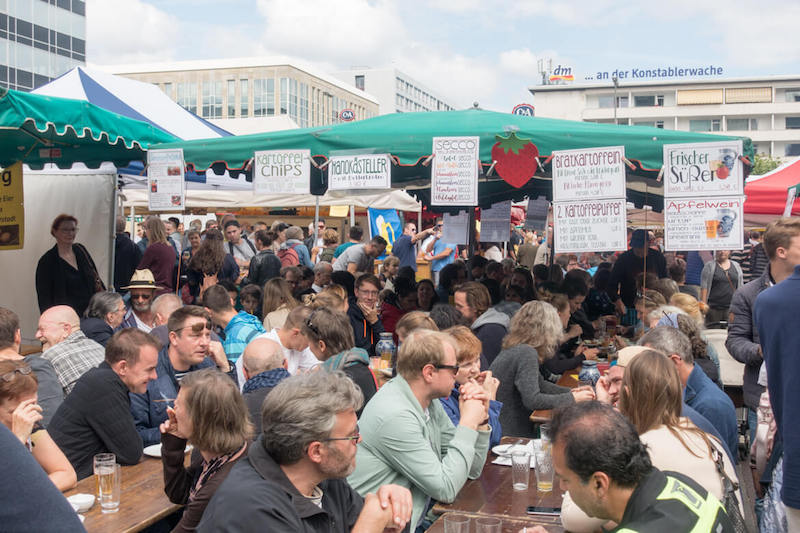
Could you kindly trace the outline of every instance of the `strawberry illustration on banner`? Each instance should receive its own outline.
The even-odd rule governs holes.
[[[534,175],[538,167],[537,158],[539,154],[537,147],[528,139],[517,138],[516,133],[511,132],[508,137],[496,136],[497,141],[493,146],[491,152],[492,160],[496,162],[495,170],[501,178],[515,188],[519,188],[526,184]]]

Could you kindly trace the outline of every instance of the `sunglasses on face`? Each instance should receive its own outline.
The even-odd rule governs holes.
[[[191,329],[192,333],[199,334],[203,332],[206,329],[210,331],[212,330],[212,324],[209,320],[205,322],[198,322],[190,326],[185,326],[174,331],[178,332],[187,329]]]

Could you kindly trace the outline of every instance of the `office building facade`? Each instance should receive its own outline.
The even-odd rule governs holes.
[[[612,83],[577,85],[545,85],[528,87],[533,96],[537,116],[594,122],[656,127],[668,129],[747,136],[752,139],[756,152],[780,158],[800,156],[800,76],[774,76],[772,77],[655,82],[619,83],[615,89]]]
[[[333,74],[348,83],[375,96],[380,101],[380,114],[407,112],[446,111],[453,110],[454,106],[433,91],[404,73],[394,68],[382,69],[365,69],[355,68]]]
[[[86,8],[84,0],[0,0],[0,86],[13,89],[28,91],[39,87],[77,66],[85,65],[86,55]]]
[[[243,132],[237,125],[250,121],[280,117],[290,119],[298,127],[315,127],[341,122],[344,109],[353,110],[353,120],[370,118],[378,113],[378,102],[374,97],[333,77],[324,74],[311,67],[268,58],[240,59],[178,62],[163,64],[104,67],[113,73],[157,85],[171,98],[188,110],[225,128],[238,133]]]

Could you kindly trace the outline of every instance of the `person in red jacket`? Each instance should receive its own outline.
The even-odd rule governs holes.
[[[417,309],[417,289],[416,284],[413,280],[406,278],[397,278],[394,286],[394,290],[382,305],[380,318],[385,331],[392,332],[395,343],[398,341],[397,336],[394,334],[397,323],[406,313]]]

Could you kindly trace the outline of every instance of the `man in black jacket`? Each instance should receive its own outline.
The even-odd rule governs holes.
[[[56,412],[48,430],[53,439],[70,461],[80,480],[92,474],[94,455],[107,452],[114,453],[118,463],[125,465],[137,464],[141,458],[143,446],[130,410],[129,392],[146,393],[148,382],[156,378],[156,368],[160,343],[150,335],[134,328],[118,331],[111,339],[106,348],[105,361],[82,376]]]
[[[122,216],[118,216],[116,220],[115,256],[114,261],[114,287],[116,291],[121,294],[127,293],[127,289],[122,287],[128,284],[136,268],[141,261],[143,255],[142,251],[131,239],[125,232],[125,220]]]
[[[251,284],[255,284],[263,289],[265,283],[271,279],[280,276],[281,262],[272,249],[273,240],[265,230],[260,230],[255,233],[254,239],[256,248],[258,252],[250,261],[247,277],[243,280],[242,285]]]
[[[355,299],[349,302],[348,315],[353,328],[356,346],[367,351],[370,357],[375,356],[375,346],[380,338],[380,334],[385,331],[378,314],[377,303],[381,285],[377,277],[371,274],[364,274],[357,279],[355,286]]]

